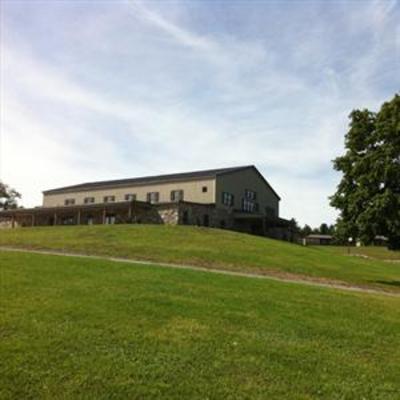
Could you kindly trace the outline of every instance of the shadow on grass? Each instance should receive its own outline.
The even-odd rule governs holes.
[[[387,285],[398,287],[400,287],[400,281],[388,281],[378,280],[373,282],[377,283]]]

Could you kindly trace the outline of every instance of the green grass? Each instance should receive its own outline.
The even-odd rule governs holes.
[[[139,266],[89,259],[0,252],[0,399],[309,399],[377,399],[392,400],[400,398],[400,299],[395,297],[355,293],[261,280],[147,266]]]
[[[280,241],[222,230],[183,226],[129,225],[100,226],[83,226],[28,228],[0,231],[0,245],[39,249],[49,249],[99,255],[133,258],[152,261],[199,265],[208,267],[259,273],[294,274],[321,280],[333,280],[345,282],[349,284],[371,287],[400,292],[400,264],[348,256],[328,247],[304,247]]]
[[[370,257],[376,259],[391,261],[400,261],[400,251],[391,251],[386,248],[382,246],[352,247],[350,248],[342,246],[333,246],[332,249],[346,255],[349,253],[353,255],[360,255]]]

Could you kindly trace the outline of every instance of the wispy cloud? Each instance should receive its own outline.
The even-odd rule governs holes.
[[[213,43],[205,38],[201,37],[190,32],[171,22],[164,18],[159,14],[151,10],[142,2],[130,0],[128,4],[130,4],[135,15],[135,17],[140,17],[161,30],[165,33],[174,38],[180,44],[191,48],[203,50],[210,50],[214,48]]]
[[[40,191],[46,188],[83,181],[238,164],[255,163],[282,196],[282,215],[313,224],[334,219],[335,212],[328,207],[327,196],[333,192],[338,177],[333,173],[330,160],[341,152],[348,113],[355,107],[377,107],[400,87],[398,73],[399,42],[396,37],[399,8],[397,2],[364,2],[362,6],[344,3],[339,7],[320,7],[318,2],[289,7],[275,3],[257,3],[226,6],[178,3],[128,1],[124,3],[91,3],[90,7],[72,3],[7,3],[3,8],[3,32],[1,45],[2,93],[2,121],[1,177],[22,191],[26,206],[41,203]],[[241,23],[233,29],[228,29],[232,19]]]

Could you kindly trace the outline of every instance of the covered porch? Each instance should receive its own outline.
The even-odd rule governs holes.
[[[57,207],[39,207],[27,209],[22,208],[2,211],[0,213],[0,225],[3,227],[16,228],[14,227],[41,226],[70,225],[114,224],[117,223],[163,223],[156,210],[149,204],[145,202],[131,201],[133,202],[123,202]]]
[[[235,212],[233,216],[234,226],[234,230],[242,232],[284,240],[292,242],[296,240],[294,231],[292,226],[291,221],[285,219],[266,216],[262,214],[238,212]]]

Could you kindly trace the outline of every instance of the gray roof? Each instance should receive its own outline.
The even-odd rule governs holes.
[[[312,239],[333,239],[333,236],[332,235],[316,234],[311,234],[307,236],[307,238]]]
[[[198,171],[152,176],[131,178],[127,179],[91,182],[90,182],[43,191],[44,194],[51,194],[98,189],[109,187],[114,187],[136,185],[143,185],[160,183],[171,182],[209,178],[214,178],[218,175],[220,175],[238,171],[250,168],[254,168],[259,173],[255,167],[251,165],[246,166],[233,167],[227,168],[213,169]]]

